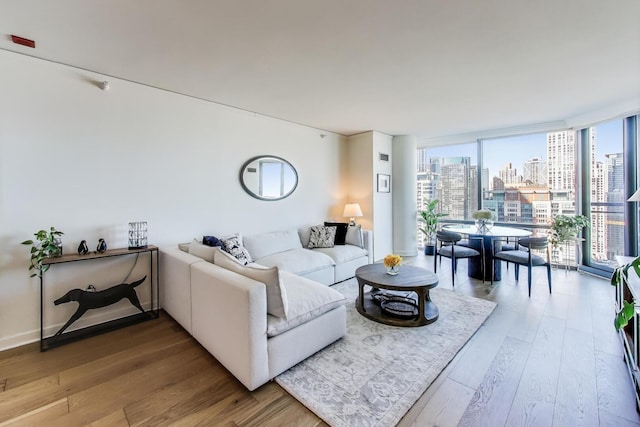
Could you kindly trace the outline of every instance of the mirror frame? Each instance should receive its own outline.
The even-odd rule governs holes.
[[[288,197],[296,190],[299,181],[299,177],[296,168],[288,161],[283,158],[277,156],[271,155],[260,155],[251,158],[245,162],[242,166],[240,170],[239,177],[240,183],[245,192],[251,196],[257,199],[267,201],[275,201],[284,199]],[[250,189],[246,185],[243,178],[245,170],[249,165],[257,160],[264,159],[264,158],[280,160],[284,164],[289,166],[293,172],[295,178],[295,182],[292,188],[286,193],[282,196],[273,198],[264,197],[260,195],[255,193]]]

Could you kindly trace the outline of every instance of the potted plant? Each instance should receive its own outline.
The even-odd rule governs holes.
[[[439,199],[425,200],[426,205],[426,209],[419,212],[421,219],[424,223],[424,227],[418,229],[424,233],[427,238],[425,245],[425,255],[433,255],[435,252],[435,236],[440,218],[447,216],[448,214],[436,212],[436,207],[439,202]]]
[[[576,237],[581,230],[585,227],[590,227],[590,221],[586,216],[580,215],[557,215],[553,217],[550,228],[549,241],[555,249],[560,244]]]
[[[628,280],[629,270],[633,269],[636,275],[640,277],[640,257],[636,257],[633,261],[627,264],[620,266],[615,269],[611,278],[611,285],[616,287],[624,280]],[[616,316],[614,320],[614,326],[618,331],[626,326],[633,316],[634,315],[635,307],[634,303],[623,299],[623,305],[620,311],[616,313]]]
[[[21,243],[24,245],[32,245],[30,252],[31,256],[31,263],[28,270],[30,271],[35,270],[30,277],[42,277],[42,274],[48,270],[50,266],[49,264],[43,265],[42,263],[45,258],[48,258],[62,255],[62,242],[60,236],[64,234],[64,233],[55,229],[55,227],[50,227],[50,231],[40,230],[34,234],[37,242],[30,240],[26,240]]]

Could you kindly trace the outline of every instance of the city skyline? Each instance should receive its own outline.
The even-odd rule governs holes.
[[[453,219],[470,220],[473,211],[478,209],[480,198],[482,208],[493,211],[497,221],[518,224],[548,224],[555,215],[574,215],[577,209],[575,200],[579,185],[576,179],[577,134],[571,130],[487,140],[482,143],[483,171],[478,171],[478,143],[419,150],[417,184],[419,209],[423,199],[440,199],[439,209]],[[591,165],[590,217],[591,221],[591,258],[597,262],[608,263],[623,250],[621,245],[624,226],[622,215],[623,189],[622,170],[623,166],[622,121],[616,121],[591,128],[589,145],[594,154]],[[579,254],[576,249],[567,247],[565,251],[556,255],[575,262]],[[478,194],[478,179],[481,180],[482,194]],[[418,243],[425,243],[421,237]]]
[[[533,158],[538,157],[543,160],[547,161],[547,132],[534,134],[485,140],[484,148],[485,152],[482,165],[490,171],[490,177],[498,176],[499,171],[503,168],[505,164],[510,163],[517,169],[520,176],[524,174],[523,167],[524,163]],[[598,143],[596,149],[596,161],[605,162],[606,154],[616,154],[622,152],[622,120],[616,120],[595,126]],[[428,149],[430,158],[437,157],[470,157],[471,164],[478,165],[476,141],[471,143],[448,146],[430,147],[423,147]],[[522,150],[516,149],[519,147],[527,148]]]

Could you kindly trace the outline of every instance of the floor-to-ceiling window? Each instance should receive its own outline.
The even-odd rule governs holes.
[[[551,176],[554,180],[556,176],[548,160],[548,137],[544,134],[533,134],[522,136],[481,140],[482,154],[482,207],[494,212],[497,222],[529,224],[546,224],[553,213],[553,203],[561,199],[565,201],[570,199],[571,187],[569,183],[558,186],[563,191],[552,191]],[[566,209],[572,207],[569,202],[561,206]]]
[[[477,145],[473,143],[418,150],[417,179],[417,206],[419,211],[424,209],[426,201],[438,199],[439,203],[437,207],[438,212],[447,213],[447,219],[469,220],[472,214],[477,208],[477,182],[478,176]],[[421,248],[424,244],[424,237],[423,233],[418,233],[418,244]],[[424,226],[419,221],[418,227]]]
[[[627,196],[638,188],[639,181],[636,171],[639,166],[637,116],[608,122],[582,130],[565,130],[512,137],[486,139],[470,144],[418,149],[418,164],[417,177],[419,210],[424,199],[439,198],[442,202],[441,211],[449,214],[448,219],[469,220],[473,211],[480,208],[493,210],[498,222],[540,227],[549,224],[554,215],[586,214],[590,217],[593,226],[585,231],[586,239],[584,264],[605,272],[610,271],[615,262],[615,255],[636,254],[638,246],[638,204],[626,202]],[[580,247],[566,251],[562,256],[572,263],[578,262]],[[589,173],[578,173],[586,168]]]
[[[624,184],[624,162],[622,124],[622,120],[615,120],[589,128],[584,134],[588,139],[590,172],[589,211],[591,222],[590,237],[590,257],[585,261],[595,267],[611,267],[615,265],[615,255],[623,255],[625,250],[624,245],[624,211],[626,199]]]

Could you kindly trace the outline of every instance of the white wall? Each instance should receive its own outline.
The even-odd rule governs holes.
[[[377,192],[377,175],[382,174],[391,175],[391,183],[392,188],[395,179],[393,175],[392,164],[393,164],[392,141],[392,137],[382,133],[373,131],[373,157],[372,162],[373,168],[374,190],[374,225],[376,244],[374,252],[375,260],[383,259],[388,254],[394,252],[393,241],[393,205],[394,193],[392,189],[389,193]],[[380,153],[388,155],[389,161],[380,161]]]
[[[0,51],[0,258],[0,350],[39,338],[39,288],[37,280],[28,278],[28,247],[19,244],[39,229],[54,226],[66,233],[63,237],[65,253],[74,252],[81,239],[86,239],[93,251],[99,237],[104,237],[111,248],[127,247],[126,228],[129,221],[149,221],[149,244],[167,245],[208,234],[221,235],[238,231],[249,233],[318,223],[329,218],[341,218],[346,196],[344,170],[347,142],[341,136],[121,80],[4,51]],[[284,157],[297,168],[300,183],[294,194],[285,200],[274,202],[259,201],[246,194],[239,185],[239,169],[248,158],[262,154]],[[47,279],[47,291],[53,299],[68,288],[92,283],[103,288],[120,282],[131,267],[132,260],[112,261],[105,266],[67,267],[51,270]],[[67,319],[76,304],[66,304],[70,307],[47,307],[48,323],[58,325]],[[109,80],[111,88],[107,92],[100,90],[95,82]],[[91,276],[72,277],[74,270]]]
[[[391,149],[392,137],[375,131],[364,133],[348,137],[348,187],[348,200],[360,203],[364,217],[357,220],[365,228],[373,230],[374,252],[374,260],[379,261],[386,255],[393,252],[392,215],[392,207],[393,193],[377,193],[377,174],[383,174],[392,175]],[[389,154],[389,162],[379,161],[379,153]],[[391,180],[393,185],[393,176]]]
[[[416,137],[409,135],[393,136],[393,159],[394,175],[393,190],[394,194],[393,201],[393,242],[394,252],[402,256],[417,256],[417,232],[416,228],[417,204],[416,169],[409,165],[416,165],[417,158]]]

